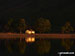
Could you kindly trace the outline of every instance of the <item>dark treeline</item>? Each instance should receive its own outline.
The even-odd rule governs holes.
[[[40,20],[40,18],[49,20],[50,23],[51,25],[49,26],[50,27],[50,31],[48,33],[61,33],[62,30],[62,28],[66,24],[66,22],[69,22],[69,23],[72,27],[74,30],[73,30],[73,32],[70,33],[74,33],[75,29],[74,29],[74,24],[73,24],[74,22],[72,22],[73,20],[70,20],[70,19],[68,20],[68,19],[63,20],[63,19],[56,20],[57,17],[56,17],[55,16],[53,17],[52,15],[51,17],[41,17],[39,16],[37,18],[36,17],[31,17],[31,18],[27,17],[25,19],[24,17],[9,17],[10,18],[6,17],[7,20],[4,19],[3,17],[2,19],[0,20],[0,32],[16,32],[16,33],[19,33],[20,32],[20,28],[18,29],[19,26],[22,28],[23,27],[24,29],[21,29],[24,32],[26,29],[32,29],[35,30],[37,33],[39,33],[39,30],[35,29],[35,26],[37,26],[38,25],[38,23],[40,24],[40,23],[42,24],[41,21],[40,22],[37,22],[38,19]],[[45,24],[42,27],[46,27],[44,26],[46,24],[47,25],[46,22],[43,20]],[[60,16],[58,18],[60,18]],[[22,23],[21,21],[23,21]],[[22,24],[23,26],[21,26]],[[26,27],[24,28],[24,26]],[[8,30],[7,28],[9,28]],[[10,28],[12,28],[11,30]],[[20,20],[23,19],[23,20]],[[26,24],[24,25],[24,24]],[[65,17],[66,18],[66,17]],[[35,18],[36,18],[36,19]],[[36,22],[37,22],[37,23]],[[26,26],[25,25],[26,25]],[[47,32],[46,33],[47,33]]]

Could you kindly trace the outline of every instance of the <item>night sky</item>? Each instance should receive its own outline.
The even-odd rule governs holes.
[[[62,25],[65,24],[66,21],[70,21],[73,26],[74,26],[75,12],[75,1],[73,0],[0,0],[0,21],[4,20],[8,20],[6,19],[10,17],[17,18],[24,18],[22,17],[26,18],[30,23],[30,21],[33,22],[37,19],[36,18],[42,17],[50,19],[50,20],[53,25],[57,26],[57,27]]]

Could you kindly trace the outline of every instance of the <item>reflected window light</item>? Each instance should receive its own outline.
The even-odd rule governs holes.
[[[29,37],[25,39],[27,43],[28,42],[35,42],[35,38],[33,37]]]
[[[28,41],[30,41],[31,43],[32,40],[30,36],[28,39]]]
[[[32,38],[33,43],[35,40],[35,38]]]

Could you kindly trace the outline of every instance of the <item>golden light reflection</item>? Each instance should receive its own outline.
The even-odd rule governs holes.
[[[35,38],[34,37],[32,38],[33,37],[29,37],[25,39],[27,43],[28,42],[35,42]]]
[[[35,38],[32,38],[33,43],[35,40]]]
[[[30,36],[28,39],[28,41],[30,41],[31,43],[32,40]]]

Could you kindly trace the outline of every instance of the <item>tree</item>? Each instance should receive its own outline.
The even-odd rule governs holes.
[[[8,20],[7,24],[4,25],[4,31],[7,32],[13,32],[13,28],[12,25],[14,20],[12,19],[14,18],[12,18]]]
[[[18,29],[20,33],[24,33],[23,32],[26,28],[26,23],[24,18],[23,18],[21,19],[20,19],[18,23],[17,28]]]
[[[61,31],[62,29],[62,33],[70,33],[74,32],[74,30],[70,23],[71,22],[66,22],[66,24],[62,27]]]
[[[70,23],[71,22],[66,22],[66,23],[62,28],[61,32],[64,33],[72,33],[74,30]],[[73,41],[69,39],[62,39],[62,45],[67,49],[65,50],[69,51],[74,42],[75,41]]]
[[[26,28],[26,23],[24,18],[20,19],[19,20],[17,26],[18,32],[19,30],[20,34],[24,32]],[[20,37],[20,42],[22,40]]]
[[[40,18],[38,19],[37,20],[35,24],[35,30],[41,33],[43,33],[47,32],[51,30],[51,24],[49,20],[48,19]]]
[[[51,24],[49,20],[48,19],[41,18],[37,19],[37,20],[35,24],[35,30],[39,32],[40,33],[45,33],[50,32],[51,28]],[[49,53],[51,47],[50,42],[50,41],[42,39],[38,40],[36,43],[37,51],[40,55],[43,54],[41,55],[48,53]]]

